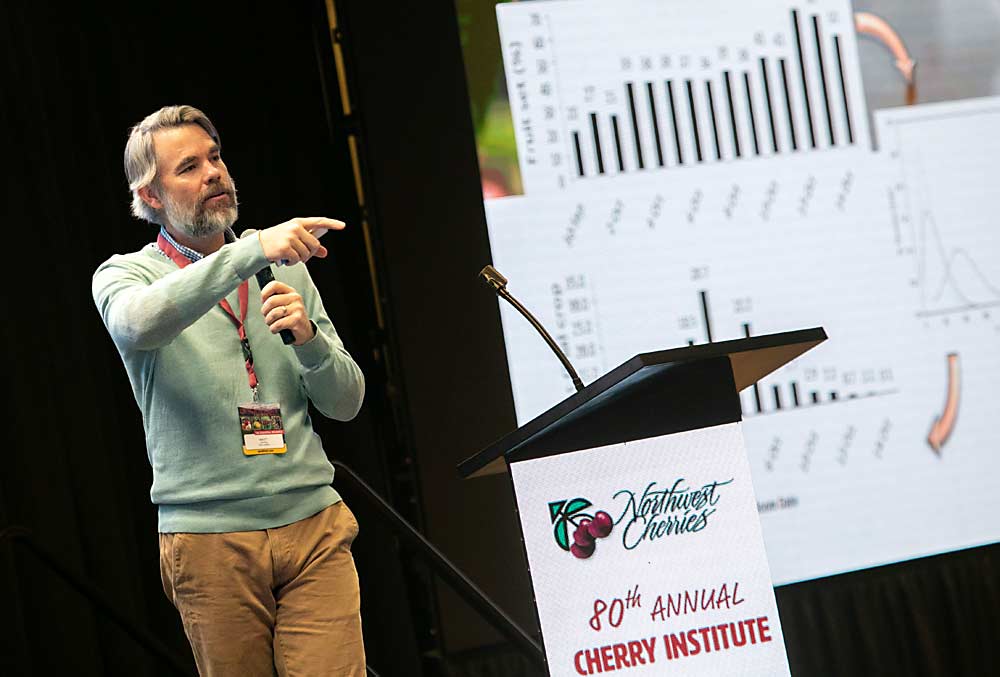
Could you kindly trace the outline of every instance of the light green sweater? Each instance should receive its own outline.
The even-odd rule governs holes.
[[[358,413],[364,394],[363,374],[343,346],[304,265],[275,268],[275,278],[297,289],[318,332],[310,342],[298,347],[286,346],[264,323],[259,285],[251,278],[246,326],[259,381],[260,402],[280,402],[288,452],[244,457],[237,408],[252,398],[236,327],[217,303],[225,296],[238,316],[237,287],[268,263],[257,237],[245,237],[180,270],[153,243],[134,253],[114,256],[99,267],[93,276],[93,298],[123,361],[143,418],[148,456],[153,472],[151,499],[159,508],[159,532],[225,532],[263,529],[288,524],[311,515],[341,499],[331,485],[334,472],[308,414],[309,400],[323,416],[348,421]]]

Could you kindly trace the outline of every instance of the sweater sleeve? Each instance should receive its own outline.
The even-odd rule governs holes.
[[[114,256],[98,268],[92,279],[93,299],[116,346],[123,351],[150,351],[166,345],[258,270],[268,263],[257,238],[249,238],[225,245],[216,252],[184,268],[176,270],[150,283],[149,276],[130,256]]]
[[[363,373],[344,346],[325,310],[320,295],[305,266],[301,264],[302,281],[295,286],[302,297],[310,318],[315,323],[317,330],[314,338],[302,345],[293,347],[302,369],[301,375],[308,396],[318,411],[329,418],[344,421],[354,418],[362,406],[365,390],[365,383]]]

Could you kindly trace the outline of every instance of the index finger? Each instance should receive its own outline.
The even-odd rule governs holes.
[[[346,226],[345,222],[339,220],[322,217],[306,217],[299,220],[302,226],[311,232],[317,237],[321,237],[326,231],[331,229],[336,230],[343,230]]]
[[[287,293],[295,290],[285,283],[278,280],[273,280],[264,286],[261,292],[262,301],[266,301],[271,295],[278,294]]]

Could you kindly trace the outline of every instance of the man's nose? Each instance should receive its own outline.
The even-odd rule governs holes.
[[[205,173],[205,179],[207,183],[212,183],[220,181],[222,176],[221,170],[212,163],[208,163]]]

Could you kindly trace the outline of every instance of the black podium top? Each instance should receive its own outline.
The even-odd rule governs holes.
[[[822,328],[807,329],[640,354],[615,368],[586,387],[459,464],[458,471],[463,478],[503,472],[507,461],[518,461],[740,420],[738,393],[825,340],[827,336]]]

